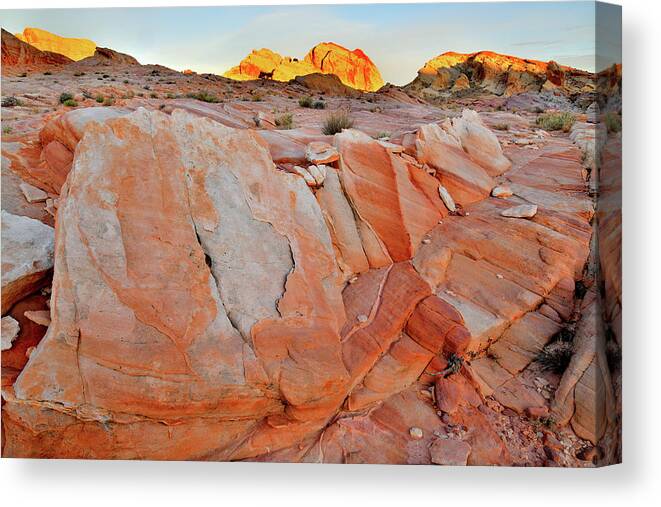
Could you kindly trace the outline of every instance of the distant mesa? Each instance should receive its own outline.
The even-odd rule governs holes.
[[[22,41],[6,30],[2,29],[1,39],[2,41],[2,73],[7,75],[16,74],[29,71],[44,71],[73,63],[72,59],[60,54],[47,51],[43,51],[29,44]]]
[[[489,51],[481,51],[474,53],[466,53],[446,52],[430,60],[419,70],[416,79],[406,88],[429,95],[445,91],[457,92],[473,88],[479,88],[497,95],[509,96],[520,93],[559,90],[569,93],[586,92],[592,86],[591,79],[592,73],[560,65],[553,61],[545,62],[505,55]]]
[[[378,69],[368,56],[361,49],[350,50],[334,43],[320,43],[311,49],[303,60],[290,57],[285,57],[267,48],[254,50],[236,66],[227,71],[223,76],[237,80],[250,80],[262,78],[268,78],[278,81],[288,81],[300,76],[319,73],[336,75],[345,86],[364,91],[376,91],[385,84]]]
[[[78,38],[68,38],[57,35],[42,29],[27,27],[22,33],[16,34],[17,38],[40,50],[60,54],[66,56],[75,61],[81,60],[94,55],[97,47],[96,43],[88,39]]]

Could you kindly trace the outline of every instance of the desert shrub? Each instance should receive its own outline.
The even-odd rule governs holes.
[[[333,135],[340,132],[344,129],[351,128],[353,125],[353,121],[346,111],[337,111],[327,116],[322,129],[323,134],[328,135]]]
[[[502,123],[498,123],[500,124],[496,124],[492,127],[496,130],[504,131],[508,131],[509,129],[509,125]]]
[[[313,101],[312,97],[308,96],[304,96],[306,97],[301,97],[298,102],[300,107],[307,108],[312,108],[313,106]]]
[[[546,346],[540,351],[535,360],[540,366],[542,370],[546,370],[558,374],[562,374],[568,366],[571,360],[573,353],[573,346],[571,342],[559,340],[551,343]]]
[[[166,96],[167,99],[174,99],[176,98],[175,94],[171,93],[167,93]]]
[[[381,139],[388,138],[390,137],[390,133],[388,132],[383,131],[378,133],[374,136],[374,139]]]
[[[52,75],[52,72],[48,71],[47,71],[42,74],[46,75]]]
[[[149,85],[145,85],[144,84],[143,89],[148,90],[150,90],[150,86]]]
[[[4,134],[10,134],[13,130],[14,129],[10,126],[6,126],[2,128],[3,135]]]
[[[318,100],[320,101],[315,101],[312,105],[313,108],[316,109],[324,109],[326,108],[326,104],[324,101]]]
[[[620,116],[613,112],[607,112],[604,119],[608,133],[619,133],[622,129],[622,122]]]
[[[20,76],[17,77],[27,77],[27,73],[25,72],[24,72],[18,75]]]
[[[217,103],[221,101],[214,95],[206,91],[200,91],[196,93],[188,93],[186,96],[189,98],[193,98],[204,102],[213,103]]]
[[[275,125],[281,129],[289,129],[293,128],[293,115],[290,113],[285,113],[275,117]]]
[[[61,93],[59,97],[59,102],[62,104],[69,100],[73,100],[74,98],[73,94],[66,92],[62,93]]]
[[[106,106],[111,106],[113,105],[115,101],[113,97],[108,97],[103,101],[103,105]]]
[[[21,106],[22,102],[17,98],[13,96],[9,96],[2,99],[1,106],[4,107],[10,107]]]
[[[150,98],[158,98],[158,94],[154,92],[150,93]]]
[[[263,99],[262,95],[257,93],[251,96],[251,100],[254,102],[261,102]]]
[[[80,77],[86,74],[83,72],[75,72],[73,75],[76,77]]]
[[[101,76],[105,79],[110,77],[110,75],[108,74],[104,74]]]
[[[128,79],[124,79],[123,82],[124,84],[128,84],[129,82],[129,80]]]
[[[543,129],[549,131],[561,130],[568,133],[575,121],[574,115],[568,112],[552,112],[550,113],[545,113],[538,116],[536,120],[536,124]]]
[[[95,101],[98,103],[103,103],[104,101],[104,97],[102,95],[98,95],[97,97],[96,95]]]
[[[77,107],[78,105],[78,103],[73,99],[66,99],[62,104],[67,107]]]

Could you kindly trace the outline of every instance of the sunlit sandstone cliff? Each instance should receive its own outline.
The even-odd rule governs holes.
[[[384,83],[378,69],[367,55],[360,49],[350,50],[334,43],[320,43],[311,49],[303,60],[290,57],[284,57],[269,49],[265,48],[254,50],[236,66],[227,71],[223,76],[238,80],[249,80],[261,77],[269,77],[278,81],[288,81],[298,76],[322,72],[337,75],[344,84],[353,88],[366,91],[375,91],[382,87]]]
[[[453,52],[446,52],[428,61],[418,72],[418,77],[407,87],[412,88],[427,88],[439,91],[465,89],[469,87],[479,87],[494,94],[508,96],[525,92],[538,92],[544,90],[560,90],[571,93],[593,90],[594,86],[591,79],[592,74],[566,66],[562,66],[553,61],[545,62],[505,55],[489,51],[464,54]]]
[[[42,29],[29,27],[24,29],[23,33],[16,34],[17,38],[43,51],[47,51],[64,55],[76,61],[94,55],[96,48],[96,43],[88,39],[62,37]]]

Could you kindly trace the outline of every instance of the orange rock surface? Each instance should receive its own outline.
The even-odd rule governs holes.
[[[75,61],[94,55],[96,48],[96,43],[88,39],[62,37],[42,29],[29,27],[24,29],[22,33],[15,34],[17,38],[41,50],[63,55]]]

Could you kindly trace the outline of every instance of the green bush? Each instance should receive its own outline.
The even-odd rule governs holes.
[[[498,123],[500,124],[496,124],[492,127],[496,130],[504,131],[508,131],[509,129],[509,125],[502,123]]]
[[[353,124],[353,121],[346,111],[337,111],[327,116],[322,129],[323,134],[328,135],[333,135],[340,132],[344,129],[352,128]]]
[[[608,133],[619,133],[622,129],[622,121],[619,115],[613,112],[607,112],[604,118]]]
[[[293,115],[290,113],[285,113],[275,117],[275,125],[281,129],[289,129],[293,128]]]
[[[4,126],[6,127],[2,127],[2,130],[3,134],[10,134],[13,130],[14,129],[10,126]]]
[[[73,99],[68,99],[63,102],[63,104],[64,106],[69,107],[77,107],[78,105],[78,103]]]
[[[315,109],[325,109],[326,107],[326,103],[323,101],[315,101],[312,106]]]
[[[312,108],[313,106],[313,101],[312,97],[308,96],[304,96],[306,97],[301,97],[298,102],[300,107],[307,108]]]
[[[103,103],[104,101],[104,97],[100,95],[98,95],[95,99],[96,102],[99,103]]]
[[[74,98],[73,94],[65,92],[63,93],[61,93],[59,97],[59,102],[62,104],[69,100],[73,100]]]
[[[543,129],[549,131],[561,130],[564,132],[569,132],[576,119],[573,114],[568,112],[552,112],[539,115],[536,120],[536,124]]]

